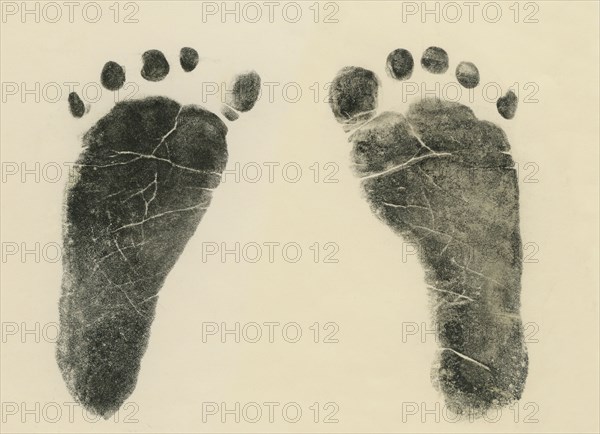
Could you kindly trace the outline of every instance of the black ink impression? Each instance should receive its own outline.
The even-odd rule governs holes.
[[[459,83],[464,87],[470,89],[476,87],[480,81],[480,77],[479,72],[477,68],[473,63],[467,62],[461,62],[456,69],[456,77]]]
[[[77,118],[81,118],[85,113],[85,106],[83,102],[76,92],[71,92],[68,97],[69,108],[72,115]]]
[[[444,73],[448,70],[449,66],[449,58],[447,52],[441,48],[437,47],[429,47],[424,52],[421,60],[421,64],[424,69],[431,73],[436,74],[440,74]]]
[[[504,96],[499,98],[496,104],[498,112],[503,118],[508,119],[513,119],[516,113],[517,108],[518,104],[518,98],[516,94],[510,89]]]
[[[228,129],[217,116],[197,106],[182,106],[166,98],[157,97],[119,103],[84,136],[85,149],[77,163],[78,169],[77,181],[68,191],[65,221],[63,291],[60,303],[60,332],[57,357],[60,368],[71,392],[84,406],[101,415],[108,416],[117,410],[134,389],[141,360],[146,348],[160,288],[210,204],[212,190],[218,185],[227,160],[225,137]]]
[[[143,78],[149,81],[155,82],[163,80],[168,74],[170,70],[170,66],[162,52],[158,50],[149,50],[142,54],[143,66],[141,72]]]
[[[377,76],[371,71],[358,67],[348,67],[341,70],[332,82],[330,89],[330,105],[337,121],[343,123],[352,124],[357,122],[365,117],[369,117],[373,115],[373,111],[377,106],[379,83]]]
[[[386,72],[393,78],[399,80],[405,80],[411,77],[414,65],[414,60],[411,53],[404,49],[396,49],[388,55],[386,63]]]
[[[221,113],[230,121],[234,121],[238,119],[239,118],[239,114],[229,107],[225,105],[223,105],[221,109]]]
[[[255,71],[251,71],[236,76],[233,81],[232,88],[232,92],[228,96],[227,104],[239,112],[245,112],[252,109],[259,96],[261,88],[261,80],[259,75]]]
[[[107,418],[116,411],[134,390],[142,357],[147,347],[160,289],[209,206],[213,190],[219,185],[228,157],[226,139],[228,129],[218,116],[196,105],[183,106],[166,97],[151,97],[139,100],[128,100],[118,103],[84,135],[82,152],[76,164],[77,172],[67,189],[63,233],[63,277],[60,304],[60,331],[57,346],[57,362],[70,392],[87,410]],[[69,94],[69,107],[75,117],[83,115],[83,103],[76,93]],[[150,72],[165,68],[156,66],[147,68]],[[255,102],[246,100],[251,107]]]
[[[104,66],[101,73],[101,82],[104,87],[109,90],[114,91],[118,90],[122,87],[125,82],[126,77],[125,72],[122,66],[112,61],[108,61]]]
[[[384,112],[358,127],[351,136],[353,166],[374,214],[408,242],[418,246],[420,259],[425,269],[425,278],[432,302],[432,317],[438,333],[439,357],[432,370],[432,380],[445,396],[448,408],[458,414],[482,416],[489,408],[501,408],[521,398],[527,374],[528,362],[520,313],[522,250],[519,226],[519,205],[518,182],[506,134],[491,122],[478,120],[471,109],[461,104],[434,99],[425,99],[411,104],[406,115],[394,112]],[[334,83],[347,82],[346,74],[352,74],[353,68],[344,68],[333,81],[332,101],[356,101],[362,98],[360,91],[356,96],[339,93],[357,91],[352,86],[336,87]],[[332,102],[331,106],[335,119],[341,119],[339,106]],[[361,76],[375,76],[365,71]]]
[[[194,49],[189,47],[185,47],[180,50],[180,62],[182,69],[186,72],[190,72],[194,70],[199,62],[199,56],[198,52]]]

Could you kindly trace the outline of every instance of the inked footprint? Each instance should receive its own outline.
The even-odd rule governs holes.
[[[336,119],[348,129],[358,127],[350,137],[355,174],[361,178],[364,191],[374,213],[405,240],[418,246],[432,302],[432,313],[440,344],[439,357],[432,369],[432,381],[444,394],[448,407],[456,413],[480,416],[488,409],[506,405],[520,398],[525,384],[528,362],[520,314],[520,299],[522,252],[519,228],[519,200],[517,176],[506,135],[498,126],[486,121],[478,120],[471,109],[461,104],[434,99],[424,99],[409,106],[407,114],[384,112],[375,117],[379,80],[373,72],[359,67],[346,67],[336,76],[331,87],[330,104]],[[396,50],[388,57],[386,70],[393,79],[406,79],[412,75],[414,62],[408,50]],[[429,47],[424,54],[420,63],[428,72],[441,74],[450,66],[447,53],[439,47]],[[455,70],[458,82],[469,89],[479,84],[479,72],[473,63],[461,62]],[[506,118],[512,118],[516,110],[516,95],[510,92],[497,103],[499,113]]]
[[[70,393],[87,409],[106,418],[116,411],[134,390],[142,357],[146,349],[160,289],[210,204],[212,192],[219,184],[228,156],[226,141],[227,127],[218,116],[196,105],[183,106],[166,97],[151,97],[143,99],[119,102],[84,135],[84,148],[77,163],[76,179],[67,190],[63,238],[64,248],[62,294],[60,301],[60,331],[57,350],[57,361]],[[225,109],[231,119],[237,115],[234,110],[248,111],[257,100],[260,77],[253,71],[234,78],[231,106]],[[151,50],[143,54],[144,65],[140,75],[151,81],[160,81],[169,73],[169,64],[161,51]],[[101,74],[101,82],[106,89],[117,90],[125,83],[125,69],[113,62],[107,62]],[[197,52],[189,47],[181,51],[181,66],[186,71],[192,71],[198,62]],[[76,93],[69,95],[69,107],[75,118],[85,114],[84,104]]]

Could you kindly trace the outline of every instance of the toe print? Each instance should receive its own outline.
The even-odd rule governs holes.
[[[67,188],[65,214],[62,295],[60,301],[60,331],[57,348],[57,361],[70,392],[87,409],[106,418],[114,413],[134,390],[142,357],[146,349],[161,287],[209,207],[213,191],[219,184],[228,159],[226,139],[228,128],[218,116],[196,105],[183,106],[168,98],[158,96],[118,103],[83,136],[84,148],[76,164],[77,172],[76,181]],[[145,72],[155,77],[164,76],[166,59],[154,53],[144,57],[148,61]],[[74,93],[69,96],[69,106],[73,116],[80,117],[84,110],[82,100]],[[243,108],[250,109],[255,102],[247,92]]]
[[[228,120],[233,121],[238,120],[239,114],[235,111],[244,112],[252,109],[259,96],[260,92],[261,80],[259,75],[254,71],[243,73],[235,76],[230,85],[232,92],[227,94],[225,104],[221,107],[221,112]]]
[[[449,58],[447,52],[441,48],[437,47],[430,47],[426,49],[422,57],[421,62],[422,67],[430,73],[439,74],[445,73],[448,69],[449,65]]]
[[[514,118],[517,108],[518,103],[518,99],[515,93],[510,89],[505,96],[499,98],[497,102],[497,109],[501,116],[506,119],[510,119]]]
[[[142,77],[147,80],[155,82],[163,80],[168,74],[170,70],[169,64],[163,53],[158,50],[149,50],[142,55],[143,65],[141,72]]]
[[[377,106],[377,102],[379,86],[379,80],[373,72],[359,67],[347,67],[342,70],[334,80],[331,86],[330,97],[330,104],[337,122],[352,124],[357,122],[362,115],[370,116]]]
[[[521,264],[522,254],[519,226],[519,202],[517,178],[506,134],[496,125],[478,119],[470,108],[462,104],[434,99],[425,99],[410,105],[407,114],[384,112],[358,127],[349,137],[355,173],[362,181],[362,187],[374,213],[395,232],[418,247],[421,262],[425,269],[426,282],[432,302],[432,316],[438,332],[439,356],[432,369],[432,380],[445,396],[448,407],[457,413],[482,415],[489,408],[507,405],[521,397],[526,378],[528,361],[520,315]],[[377,95],[377,79],[372,72],[357,68],[344,68],[334,80],[331,89],[331,108],[336,119],[346,125],[351,124],[351,116],[365,109],[375,109],[376,98],[371,98],[368,105],[359,104],[361,110],[350,110],[366,95]],[[448,68],[448,57],[442,49],[429,48],[423,56],[424,69],[436,72]],[[479,73],[474,65],[462,62],[459,66],[461,84],[471,88],[479,82]],[[513,115],[517,96],[511,93],[498,102],[499,112]],[[358,82],[357,76],[370,85],[367,91],[349,84]]]
[[[411,77],[414,65],[414,61],[411,53],[404,49],[397,49],[390,53],[387,59],[386,66],[386,70],[391,77],[398,80],[405,80]]]
[[[71,113],[74,117],[78,118],[82,117],[85,113],[85,106],[83,102],[76,92],[71,92],[68,97],[69,109]]]
[[[461,62],[456,69],[456,77],[459,83],[466,88],[470,89],[476,87],[479,83],[480,79],[479,72],[477,68],[473,63],[469,62]]]
[[[115,62],[110,61],[105,64],[102,70],[101,75],[101,82],[104,87],[109,90],[114,91],[118,90],[122,87],[125,82],[125,72],[122,66],[121,66]]]
[[[189,72],[193,71],[196,67],[199,61],[199,56],[198,52],[194,49],[189,47],[183,47],[180,52],[180,63],[182,68],[185,72]]]
[[[259,95],[261,83],[260,77],[256,72],[252,71],[250,72],[238,75],[234,80],[233,85],[233,89],[230,95],[229,105],[238,111],[243,112],[250,110],[254,105]]]

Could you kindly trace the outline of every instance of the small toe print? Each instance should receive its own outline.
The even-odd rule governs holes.
[[[261,80],[260,76],[254,71],[250,71],[236,76],[234,80],[232,93],[227,103],[236,110],[242,112],[250,111],[260,95]]]
[[[464,87],[469,89],[477,86],[480,81],[480,77],[479,72],[477,68],[473,63],[469,62],[461,62],[456,69],[456,77],[459,83]]]
[[[85,106],[83,102],[76,92],[71,92],[68,97],[69,108],[72,115],[77,118],[81,118],[85,112]]]
[[[125,81],[125,72],[123,67],[115,62],[109,60],[104,66],[101,73],[101,82],[104,87],[109,90],[114,91],[119,90],[123,85]]]
[[[149,50],[142,55],[143,65],[141,72],[142,77],[147,80],[155,82],[163,80],[168,74],[170,70],[170,66],[163,53],[158,50]]]
[[[391,77],[398,80],[405,80],[411,77],[414,65],[414,60],[411,53],[407,50],[403,49],[397,49],[389,53],[386,64],[386,70]]]
[[[227,106],[223,106],[221,109],[221,113],[230,121],[234,121],[238,119],[239,117],[238,112],[237,114],[234,110]]]
[[[435,74],[440,74],[444,73],[448,70],[449,64],[449,58],[447,52],[441,48],[433,46],[426,49],[422,56],[421,63],[422,67],[429,72]]]
[[[196,67],[199,61],[199,56],[198,52],[194,49],[189,47],[185,47],[180,50],[180,63],[182,68],[185,72],[189,72],[193,71]]]
[[[518,104],[518,98],[516,94],[512,90],[508,90],[504,96],[499,98],[496,104],[498,112],[503,118],[507,119],[511,119],[515,116]]]

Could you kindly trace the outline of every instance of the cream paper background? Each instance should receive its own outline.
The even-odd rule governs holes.
[[[293,24],[295,6],[279,1],[272,24],[261,1],[263,17],[257,24],[210,16],[202,22],[202,2],[138,1],[137,23],[112,23],[111,2],[99,2],[104,17],[96,24],[82,20],[80,2],[72,24],[66,17],[54,24],[5,16],[1,36],[1,80],[52,91],[52,83],[61,84],[57,103],[51,93],[38,101],[3,94],[1,134],[3,173],[1,215],[2,242],[44,247],[46,260],[14,255],[3,258],[1,305],[2,326],[1,391],[3,432],[143,433],[244,432],[598,432],[598,3],[590,1],[519,3],[520,22],[514,23],[511,2],[498,2],[503,17],[495,24],[482,19],[480,1],[472,24],[461,1],[463,18],[455,24],[401,14],[410,2],[338,1],[337,23],[322,22],[335,6],[317,4],[322,16],[316,24],[310,2],[301,2],[302,18]],[[527,246],[523,277],[522,312],[529,341],[530,373],[522,402],[493,419],[452,423],[428,377],[437,346],[431,335],[402,335],[404,331],[428,321],[427,295],[421,266],[398,237],[372,215],[348,166],[349,145],[327,106],[325,86],[343,65],[370,67],[382,79],[382,106],[404,110],[401,83],[390,80],[384,72],[386,54],[398,47],[410,49],[417,62],[411,82],[453,91],[453,70],[460,59],[476,63],[482,80],[470,105],[479,117],[495,122],[507,132],[521,176],[521,190],[522,237]],[[203,103],[202,83],[221,82],[232,71],[255,68],[275,91],[272,102],[265,93],[254,109],[229,126],[229,169],[247,168],[239,183],[231,174],[215,193],[212,205],[162,289],[149,347],[144,357],[137,387],[115,420],[91,422],[79,406],[69,418],[70,398],[55,362],[53,345],[61,276],[61,262],[51,262],[53,243],[60,243],[62,198],[66,179],[50,169],[78,158],[81,135],[115,103],[107,90],[82,120],[73,119],[67,111],[65,82],[97,83],[102,65],[110,59],[126,66],[128,81],[140,86],[136,96],[165,95],[186,103]],[[202,340],[204,323],[297,322],[304,333],[297,344],[284,341],[279,327],[271,344],[265,333],[259,343],[220,341],[218,335]],[[202,403],[279,403],[271,424],[264,405],[260,422],[202,417]],[[504,90],[516,83],[522,97],[516,119],[505,122],[479,92],[487,83],[497,83]],[[263,258],[256,263],[214,256],[202,261],[203,243],[225,243],[230,249],[237,242],[263,244]],[[139,79],[140,54],[152,47],[163,51],[171,63],[171,74],[159,84]],[[452,65],[447,75],[432,77],[417,66],[422,51],[431,44],[446,48]],[[270,264],[264,242],[299,243],[303,258],[291,264],[278,251]],[[194,46],[203,58],[195,72],[183,74],[176,60],[181,46]],[[8,163],[46,166],[39,182],[7,173]],[[326,322],[338,324],[337,343],[313,343],[312,323],[320,323],[322,341]],[[290,401],[302,407],[300,422],[289,423],[280,411]],[[286,182],[280,168],[294,162],[303,169],[299,182]],[[323,263],[324,243],[336,243],[338,263]],[[323,423],[328,401],[338,405],[337,423]],[[324,183],[325,163],[337,165],[336,183]],[[539,23],[521,22],[537,4]],[[280,163],[271,183],[264,163]],[[320,263],[314,262],[310,245],[321,243]],[[264,169],[260,181],[250,182],[257,163]],[[317,401],[321,408],[317,424],[309,407]],[[318,183],[309,167],[317,161],[321,170]],[[437,5],[452,19],[454,5]],[[210,97],[206,105],[218,108],[218,97]],[[415,415],[404,413],[413,405],[421,406]],[[303,91],[298,101],[292,102],[298,87]],[[288,22],[280,13],[287,6]]]

